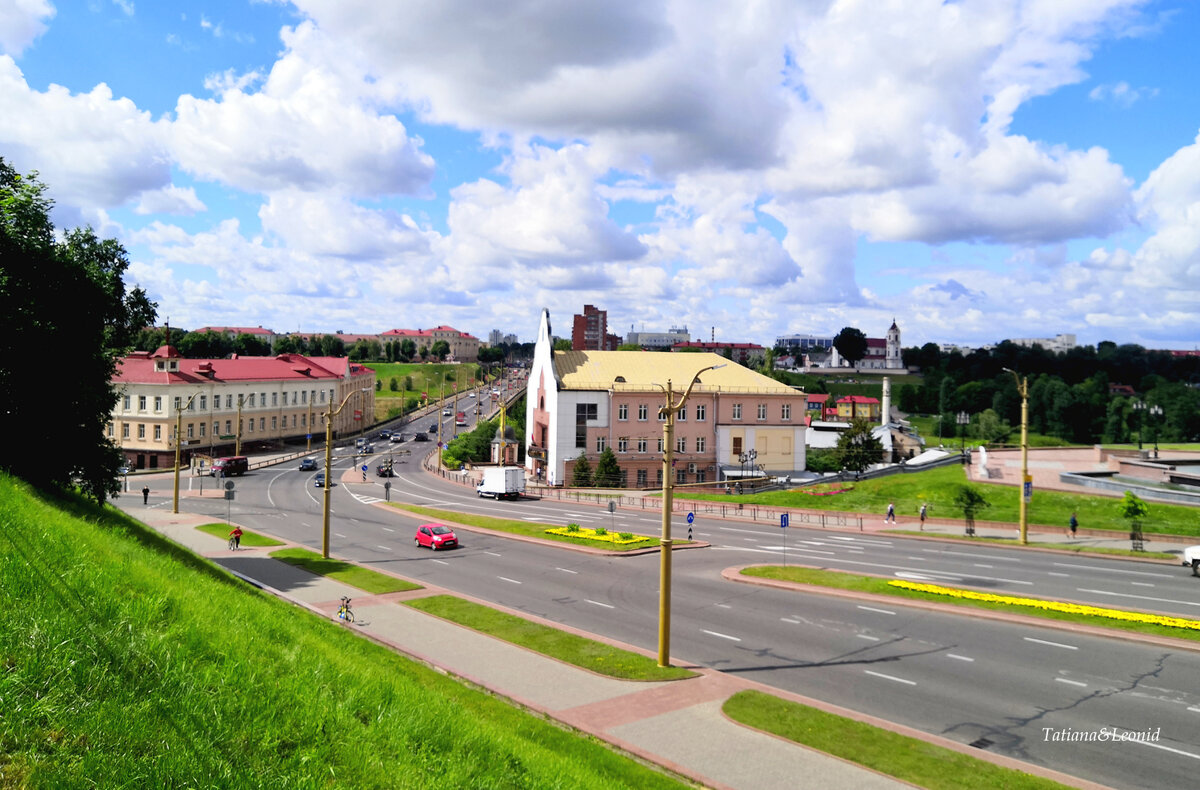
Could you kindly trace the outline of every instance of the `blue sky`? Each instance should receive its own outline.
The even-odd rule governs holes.
[[[880,337],[895,317],[907,346],[931,342],[981,345],[1009,338],[1074,333],[1082,344],[1110,340],[1161,348],[1200,347],[1200,89],[1193,80],[1200,7],[1184,0],[839,0],[770,0],[750,6],[697,0],[529,2],[315,0],[154,4],[129,0],[0,0],[0,107],[0,156],[22,172],[39,171],[54,200],[60,226],[88,223],[128,248],[131,280],[145,287],[174,326],[257,325],[286,330],[366,332],[449,324],[482,337],[495,328],[532,341],[543,305],[561,330],[585,302],[606,309],[615,332],[688,325],[694,336],[768,345],[783,333],[833,334],[846,325]]]

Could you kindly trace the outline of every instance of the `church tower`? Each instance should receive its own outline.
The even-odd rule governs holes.
[[[888,369],[899,369],[903,368],[901,348],[901,334],[894,318],[893,322],[887,332],[886,339],[886,354],[884,367]]]

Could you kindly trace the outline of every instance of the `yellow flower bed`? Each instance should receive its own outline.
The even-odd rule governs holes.
[[[1173,617],[1044,600],[992,594],[905,581],[889,581],[889,585],[899,588],[969,600],[974,600],[1028,607],[1060,612],[1086,615],[1126,621],[1152,624],[1178,628],[1200,630],[1200,621]]]
[[[628,539],[619,538],[619,533],[608,531],[603,534],[597,534],[594,529],[580,527],[574,531],[568,531],[566,527],[558,527],[545,530],[549,534],[580,538],[621,545],[639,542],[652,539],[644,536],[634,534]]]

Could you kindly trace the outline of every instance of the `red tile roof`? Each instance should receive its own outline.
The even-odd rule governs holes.
[[[308,357],[297,354],[283,354],[272,357],[233,357],[226,359],[180,359],[177,372],[156,371],[154,358],[143,354],[132,354],[118,361],[113,383],[151,383],[156,384],[222,382],[319,380],[334,381],[344,378],[348,371],[351,376],[364,374],[367,370],[362,366],[339,357]]]
[[[878,404],[879,400],[873,397],[852,395],[840,398],[835,402],[840,403],[873,404]]]

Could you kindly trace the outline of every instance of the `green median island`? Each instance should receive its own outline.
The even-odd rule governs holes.
[[[240,542],[241,547],[268,547],[285,545],[284,542],[244,529]],[[229,523],[221,522],[214,522],[196,527],[197,530],[224,540],[228,539],[233,528]]]
[[[1066,790],[1066,786],[1054,781],[997,765],[957,751],[755,690],[734,693],[723,705],[723,712],[733,720],[858,764],[929,790]]]
[[[0,633],[1,787],[47,787],[542,788],[684,788],[692,785],[397,654],[328,619],[319,617],[234,579],[216,565],[183,549],[112,507],[42,495],[0,473],[0,608],[9,615]]]
[[[805,567],[756,566],[743,569],[741,575],[791,582],[799,584],[869,593],[903,599],[930,601],[956,606],[1003,611],[1054,620],[1146,634],[1200,641],[1200,621],[1126,610],[1121,610],[1018,596],[987,593],[963,588],[953,588]]]
[[[568,531],[567,525],[556,527],[552,525],[441,510],[400,503],[390,503],[393,507],[437,521],[446,521],[546,540],[607,549],[615,551],[629,551],[658,547],[660,543],[659,538],[604,531],[579,529],[574,531]],[[681,545],[689,541],[673,541]]]
[[[318,553],[306,549],[296,548],[289,548],[271,552],[271,557],[303,569],[314,574],[327,577],[361,589],[370,594],[381,594],[422,589],[421,585],[416,584],[357,565],[332,558],[324,558]]]
[[[403,602],[408,606],[493,636],[567,663],[613,678],[646,681],[678,680],[697,676],[692,671],[677,667],[658,667],[656,659],[541,624],[450,595],[436,595]]]

